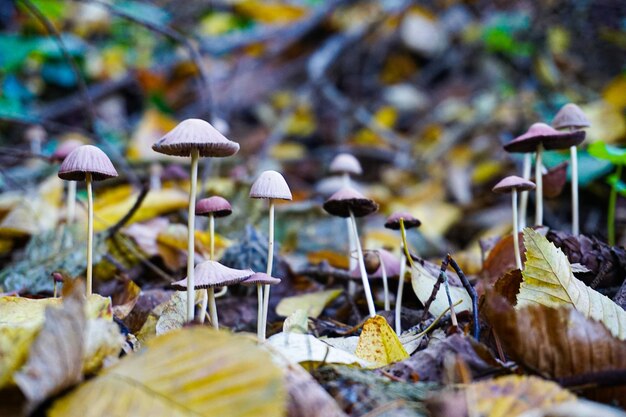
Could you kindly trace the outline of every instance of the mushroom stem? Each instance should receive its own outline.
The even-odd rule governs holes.
[[[76,181],[68,181],[67,187],[66,216],[66,224],[73,224],[75,216],[76,198]]]
[[[572,209],[572,233],[574,236],[578,236],[580,232],[579,225],[579,217],[578,174],[578,168],[577,147],[575,146],[570,147],[571,171],[571,177]]]
[[[360,272],[368,307],[370,317],[374,317],[376,314],[376,312],[367,276],[362,249],[358,235],[358,232],[355,218],[353,212],[349,210],[350,217],[353,235],[355,240],[357,253],[358,257],[358,261]]]
[[[542,169],[542,162],[543,144],[540,143],[537,148],[535,166],[536,192],[536,200],[535,225],[543,225],[543,200]]]
[[[54,280],[53,287],[53,298],[57,298],[57,284],[56,280]]]
[[[204,289],[203,293],[200,310],[202,312],[198,318],[198,323],[203,324],[204,323],[208,304],[208,290]]]
[[[395,328],[396,334],[401,335],[401,313],[403,292],[404,282],[404,278],[406,270],[406,257],[404,253],[404,249],[402,247],[402,251],[400,261],[401,262],[400,267],[399,277],[398,288],[395,307]]]
[[[512,189],[512,230],[515,256],[516,264],[517,268],[521,271],[523,269],[520,252],[519,242],[518,219],[517,207],[518,193],[516,189]]]
[[[263,330],[263,288],[261,284],[257,284],[258,311],[257,318],[257,336],[260,342],[265,340],[265,333]]]
[[[209,224],[210,246],[210,260],[214,260],[215,254],[215,243],[214,232],[215,222],[214,215],[210,213],[209,220]]]
[[[402,242],[402,247],[405,255],[408,260],[411,267],[412,269],[414,266],[414,264],[409,252],[406,236],[406,230],[404,224],[404,219],[400,217],[399,224],[400,222],[400,227]]]
[[[207,299],[210,316],[212,325],[215,329],[219,328],[218,322],[217,309],[215,299],[215,293],[214,288],[208,288],[205,292],[205,299]],[[210,260],[214,260],[214,215],[210,213],[209,220],[210,251],[209,258]],[[203,302],[203,312],[206,310],[207,304]],[[204,318],[204,314],[202,314],[202,318]]]
[[[391,310],[390,309],[389,295],[388,286],[388,278],[385,264],[383,259],[380,255],[380,252],[378,252],[378,255],[381,269],[381,273],[383,282],[384,296],[384,307],[385,311]]]
[[[208,305],[211,322],[213,328],[217,329],[219,328],[217,311],[214,288],[212,287],[207,289],[208,301]],[[204,312],[206,310],[203,310],[203,314]]]
[[[88,234],[87,257],[87,265],[86,292],[87,296],[92,295],[92,281],[93,267],[92,263],[93,245],[93,204],[92,181],[92,177],[91,173],[86,173],[86,184],[88,200]]]
[[[614,181],[611,186],[611,191],[609,201],[608,213],[607,218],[607,228],[608,244],[614,247],[615,243],[615,218],[617,198],[617,186]],[[620,181],[622,174],[622,166],[621,164],[617,166],[615,175],[616,179]]]
[[[349,271],[354,270],[357,266],[357,261],[352,255],[356,250],[355,246],[354,237],[351,231],[351,222],[349,218],[346,218],[346,229],[348,234],[349,250],[349,254],[348,258],[349,262]],[[355,296],[356,290],[356,283],[351,280],[348,283],[348,294],[351,298]],[[349,187],[351,181],[349,173],[343,173],[342,177],[343,187]]]
[[[268,243],[268,257],[266,274],[272,276],[274,249],[274,200],[269,198],[269,220]],[[265,340],[267,321],[269,305],[270,285],[265,285],[263,289],[263,312],[262,335],[261,340]]]
[[[529,191],[522,191],[520,195],[519,216],[519,220],[518,229],[521,230],[526,227],[527,209],[528,205]],[[523,170],[523,178],[526,180],[530,180],[532,164],[532,153],[524,153]]]
[[[150,178],[149,182],[151,190],[160,190],[162,187],[161,178],[161,174],[163,169],[160,163],[155,162],[150,165]]]
[[[191,153],[191,178],[188,213],[188,246],[187,269],[187,320],[190,322],[194,320],[195,312],[195,278],[194,274],[195,244],[195,209],[196,199],[197,173],[199,154],[199,150],[195,147]]]

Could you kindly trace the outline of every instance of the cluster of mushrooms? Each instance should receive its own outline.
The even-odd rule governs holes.
[[[518,270],[523,268],[519,246],[519,233],[526,225],[526,216],[529,191],[536,190],[535,201],[535,225],[539,226],[543,225],[543,182],[544,168],[542,158],[544,150],[570,150],[572,213],[572,233],[575,237],[580,233],[579,220],[577,147],[584,141],[586,133],[583,129],[590,127],[589,120],[581,109],[572,102],[563,106],[557,113],[552,122],[552,126],[542,123],[534,123],[527,132],[507,143],[503,148],[510,153],[520,153],[524,155],[523,172],[523,177],[515,176],[506,177],[493,187],[493,191],[497,193],[512,193],[512,213],[513,223],[512,232],[516,264]],[[531,181],[532,154],[535,154],[535,182]],[[520,196],[518,209],[518,191]]]

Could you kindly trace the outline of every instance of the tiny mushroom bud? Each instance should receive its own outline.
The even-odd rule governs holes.
[[[518,222],[517,207],[517,195],[518,191],[528,191],[535,188],[535,184],[532,182],[516,176],[510,176],[503,179],[493,187],[493,192],[500,193],[512,193],[512,210],[513,228],[512,232],[514,245],[514,253],[517,267],[520,271],[523,268],[521,260],[519,245],[519,235],[517,223]]]
[[[64,160],[59,169],[58,176],[62,179],[70,181],[86,181],[88,201],[88,236],[87,259],[87,275],[86,292],[88,296],[92,293],[92,273],[93,267],[92,263],[93,245],[93,206],[92,181],[98,181],[117,176],[118,174],[110,160],[105,153],[95,146],[89,145],[82,145],[73,150]]]

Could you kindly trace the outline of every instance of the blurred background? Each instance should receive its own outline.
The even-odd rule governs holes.
[[[99,188],[130,184],[131,188],[111,198],[95,191],[103,206],[139,190],[153,173],[165,181],[185,181],[185,161],[177,157],[162,161],[150,146],[185,117],[205,118],[242,147],[236,158],[201,161],[202,197],[218,192],[234,200],[235,217],[219,227],[225,236],[233,237],[251,223],[264,230],[262,207],[247,201],[248,186],[264,168],[283,172],[294,193],[294,203],[282,207],[277,234],[294,266],[329,255],[328,250],[342,247],[334,232],[344,224],[323,215],[319,204],[339,185],[327,172],[329,162],[338,152],[349,151],[361,161],[365,173],[356,181],[361,190],[381,204],[381,214],[367,220],[366,247],[396,244],[397,237],[382,230],[383,217],[398,209],[409,210],[425,223],[413,243],[424,257],[454,251],[470,274],[480,268],[479,238],[502,235],[510,226],[509,198],[491,194],[491,187],[503,176],[520,172],[521,161],[506,155],[500,146],[525,131],[534,121],[550,122],[557,110],[568,101],[579,104],[591,121],[587,143],[598,140],[619,145],[626,137],[626,3],[614,0],[548,1],[363,1],[323,0],[263,1],[20,0],[0,2],[0,251],[6,263],[25,240],[19,238],[51,229],[56,222],[21,219],[25,232],[6,220],[19,198],[42,184],[58,168],[48,158],[60,143],[71,138],[97,145],[111,157],[121,177]],[[581,228],[584,233],[603,235],[608,187],[604,177],[614,170],[610,163],[593,159],[583,149],[580,153],[581,185]],[[570,213],[568,186],[561,195],[547,202],[546,225],[567,230]],[[568,154],[549,152],[544,159],[548,169],[567,159]],[[626,222],[626,205],[618,201],[617,224]],[[119,216],[101,220],[110,227],[125,211]],[[37,219],[42,209],[30,214]]]

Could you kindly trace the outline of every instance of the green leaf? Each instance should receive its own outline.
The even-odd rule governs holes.
[[[595,158],[610,162],[615,165],[626,165],[626,149],[619,148],[615,146],[609,145],[603,142],[597,141],[591,144],[587,149],[588,153]]]

